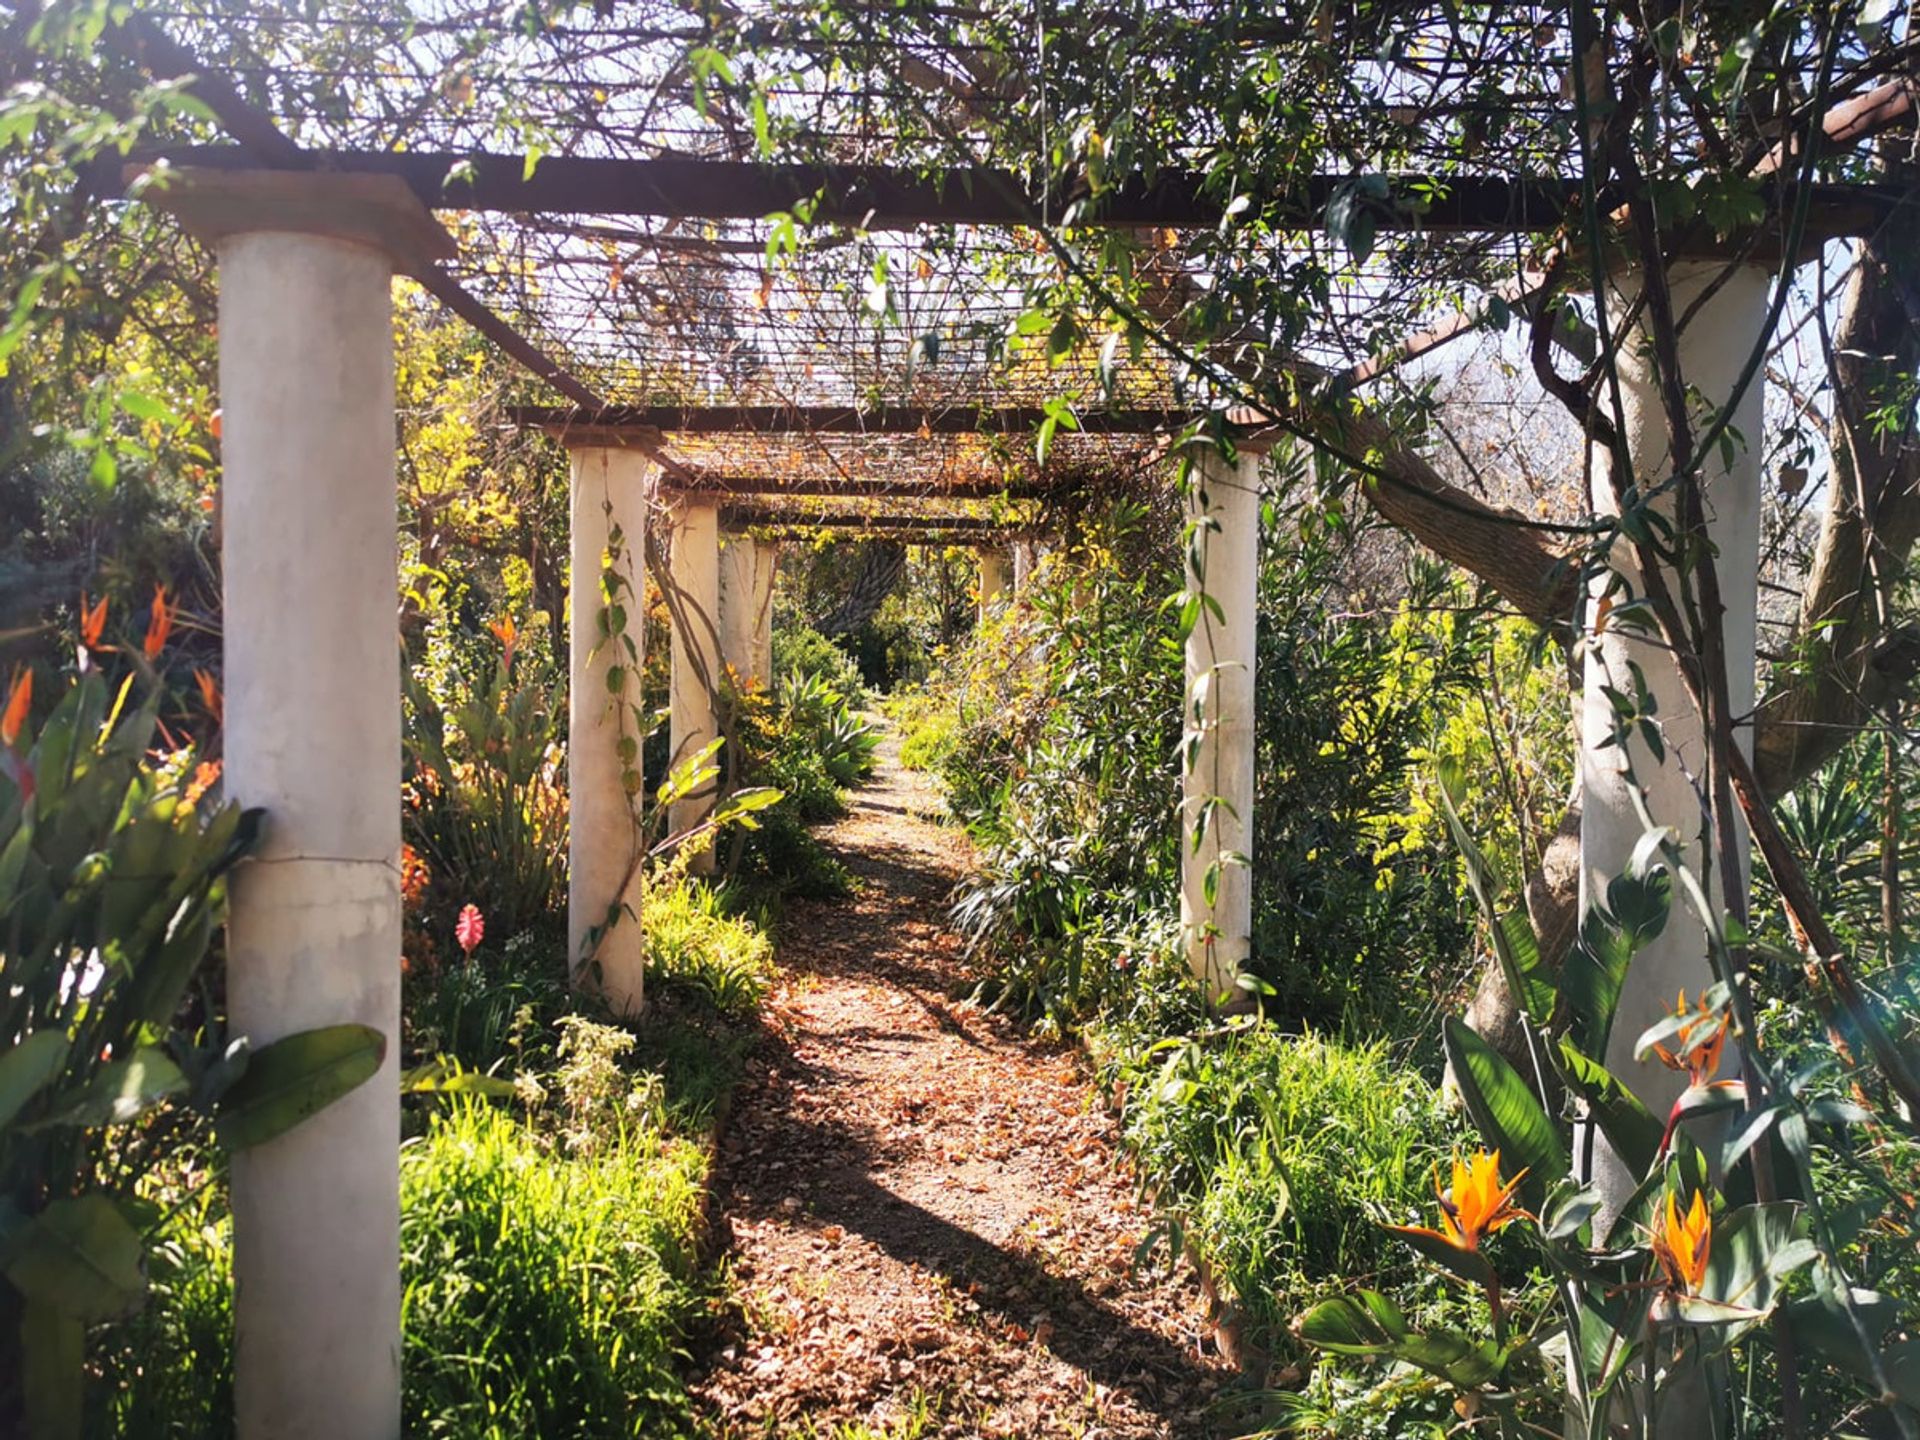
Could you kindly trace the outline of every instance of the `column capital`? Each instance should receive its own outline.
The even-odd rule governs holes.
[[[537,423],[527,427],[546,434],[569,450],[602,449],[651,451],[665,443],[663,433],[653,426],[566,420]]]
[[[174,215],[195,238],[211,244],[236,235],[265,232],[316,235],[366,246],[390,256],[398,270],[410,270],[457,254],[457,243],[399,176],[313,171],[255,170],[236,171],[153,165],[128,167],[126,178],[147,204]]]

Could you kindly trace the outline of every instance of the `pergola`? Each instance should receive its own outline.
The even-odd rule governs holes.
[[[218,258],[224,447],[227,788],[272,817],[261,855],[235,878],[228,950],[232,1022],[259,1044],[307,1027],[357,1020],[390,1039],[378,1076],[294,1132],[233,1159],[238,1413],[243,1436],[387,1440],[399,1417],[398,1140],[400,690],[392,598],[395,566],[391,278],[410,274],[560,395],[510,416],[567,447],[572,481],[569,965],[620,1013],[642,1005],[638,836],[618,748],[622,709],[636,703],[640,634],[610,624],[621,585],[638,595],[651,517],[665,515],[673,630],[672,751],[684,758],[718,736],[721,678],[767,679],[773,536],[827,528],[980,547],[982,606],[1011,590],[1005,545],[1036,532],[1032,506],[1093,469],[1151,471],[1190,456],[1188,589],[1205,599],[1188,639],[1182,917],[1193,967],[1217,993],[1230,991],[1251,935],[1254,646],[1261,465],[1287,417],[1241,412],[1231,453],[1196,426],[1218,403],[1205,382],[1151,356],[1114,367],[1075,342],[1044,363],[1008,350],[1027,320],[993,291],[997,260],[1056,214],[1015,175],[988,166],[940,184],[867,159],[807,167],[675,154],[488,155],[445,135],[446,148],[394,148],[395,134],[340,125],[324,148],[305,144],[145,19],[128,26],[141,63],[160,77],[190,76],[236,143],[144,153],[93,178],[104,193],[131,186],[210,244]],[[764,240],[725,226],[803,207],[865,234],[951,227],[938,257],[883,248],[891,263],[923,265],[909,304],[877,274],[865,305],[827,304],[809,268],[766,269]],[[1683,258],[1669,269],[1676,292],[1699,307],[1683,338],[1689,381],[1720,404],[1765,325],[1771,270],[1751,253],[1734,261]],[[1471,242],[1554,229],[1579,197],[1573,181],[1453,176],[1433,206],[1382,220]],[[1173,174],[1120,186],[1080,222],[1152,228],[1215,223],[1221,208],[1196,178]],[[1723,556],[1750,563],[1758,552],[1759,456],[1750,448],[1711,462],[1712,534]],[[1619,774],[1589,762],[1583,843],[1589,867],[1623,866],[1643,827]],[[1648,954],[1616,1033],[1631,1038],[1699,965],[1679,924]],[[1860,233],[1899,199],[1863,186],[1822,186],[1813,197],[1822,237]],[[1637,359],[1626,357],[1628,429],[1650,477],[1666,462],[1662,412]],[[1667,675],[1670,658],[1616,629],[1591,647],[1589,708],[1611,663]],[[1656,813],[1686,816],[1695,802],[1681,767],[1641,764]],[[1312,229],[1350,176],[1325,174],[1297,195],[1297,224]],[[1752,586],[1729,596],[1731,649],[1753,653]],[[1761,433],[1761,390],[1749,385],[1732,416],[1736,434]],[[1700,743],[1697,722],[1673,714],[1666,733],[1676,751]],[[1405,347],[1431,350],[1469,327],[1450,321]],[[1752,708],[1752,670],[1734,669],[1736,712]],[[712,795],[683,799],[674,823],[696,823]],[[1829,128],[1899,122],[1853,113]],[[617,576],[603,604],[590,577]],[[1054,426],[1043,461],[1032,436]],[[1349,378],[1381,373],[1371,356]]]

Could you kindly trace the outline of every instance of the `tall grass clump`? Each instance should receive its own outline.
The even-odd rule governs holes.
[[[1431,1171],[1444,1150],[1451,1124],[1434,1086],[1394,1058],[1383,1044],[1348,1044],[1314,1033],[1287,1035],[1261,1026],[1204,1038],[1164,1040],[1137,1048],[1095,1038],[1104,1079],[1121,1101],[1124,1141],[1158,1187],[1154,1202],[1169,1231],[1240,1306],[1259,1345],[1271,1347],[1317,1284],[1332,1276],[1376,1277],[1405,1263],[1375,1222],[1380,1215],[1404,1218],[1431,1198]]]
[[[699,881],[683,880],[649,885],[643,908],[648,987],[666,986],[695,992],[722,1015],[734,1020],[748,1018],[757,1010],[773,975],[773,946],[766,935],[747,920],[727,912],[721,893]]]
[[[550,1142],[518,1117],[478,1102],[457,1104],[402,1155],[407,1433],[475,1440],[542,1435],[642,1436],[676,1433],[687,1417],[687,1400],[678,1372],[685,1332],[704,1300],[695,1265],[706,1158],[701,1146],[640,1124],[625,1127],[616,1141],[559,1163]]]

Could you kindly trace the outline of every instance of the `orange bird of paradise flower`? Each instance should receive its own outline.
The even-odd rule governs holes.
[[[12,746],[24,725],[30,708],[33,684],[33,671],[24,665],[16,669],[6,704],[0,711],[0,744]]]
[[[143,646],[143,653],[150,662],[156,659],[168,640],[174,623],[175,607],[169,604],[165,585],[157,585],[150,613],[150,619]]]
[[[1676,1295],[1697,1295],[1704,1280],[1711,1248],[1712,1223],[1704,1191],[1697,1190],[1685,1215],[1681,1216],[1673,1192],[1667,1194],[1664,1210],[1658,1214],[1651,1240],[1654,1255],[1666,1277],[1667,1288]]]
[[[96,604],[89,607],[84,591],[81,598],[81,616],[80,639],[83,647],[90,650],[99,648],[107,616],[108,598],[103,596]]]
[[[201,667],[194,667],[193,676],[204,706],[210,716],[217,724],[223,722],[223,697],[218,683],[208,671]]]
[[[1500,1152],[1481,1150],[1468,1160],[1456,1153],[1452,1162],[1452,1186],[1442,1189],[1437,1166],[1433,1177],[1440,1208],[1441,1230],[1424,1227],[1389,1227],[1396,1230],[1433,1236],[1462,1251],[1477,1251],[1482,1239],[1515,1220],[1527,1217],[1527,1212],[1512,1204],[1512,1195],[1528,1172],[1524,1169],[1503,1186],[1500,1181]]]
[[[1727,1035],[1729,1017],[1708,1008],[1704,996],[1696,1006],[1690,1007],[1684,989],[1678,995],[1673,1015],[1677,1018],[1692,1016],[1677,1033],[1673,1050],[1657,1042],[1650,1047],[1655,1056],[1669,1069],[1687,1072],[1691,1086],[1705,1085],[1718,1070]]]
[[[510,615],[489,626],[490,631],[500,640],[503,646],[503,664],[510,670],[517,643],[517,624]]]

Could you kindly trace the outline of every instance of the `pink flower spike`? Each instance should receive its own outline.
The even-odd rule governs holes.
[[[457,918],[455,929],[456,940],[470,962],[473,952],[483,940],[485,932],[483,916],[476,906],[470,903],[462,908]]]

